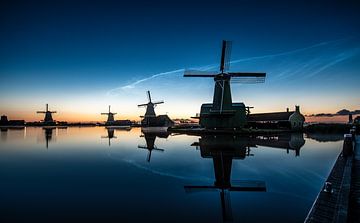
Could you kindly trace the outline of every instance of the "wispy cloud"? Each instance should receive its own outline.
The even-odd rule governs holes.
[[[233,65],[243,63],[258,61],[266,61],[272,65],[274,69],[269,72],[272,78],[278,80],[293,77],[297,74],[297,78],[303,79],[306,78],[310,78],[335,65],[352,57],[358,54],[360,50],[360,48],[342,49],[333,48],[344,42],[352,38],[344,38],[341,39],[323,42],[309,46],[293,50],[279,53],[245,58],[233,60],[229,63]],[[186,68],[184,68],[154,74],[148,77],[140,79],[128,84],[112,89],[107,92],[108,95],[117,95],[134,88],[140,84],[144,83],[159,77],[168,76],[181,77]],[[208,64],[208,65],[196,67],[195,69],[206,71],[218,68],[218,65],[212,64]],[[304,58],[298,56],[305,52],[309,54],[307,62]],[[287,56],[276,63],[272,59]],[[274,68],[274,67],[282,61],[283,65]]]

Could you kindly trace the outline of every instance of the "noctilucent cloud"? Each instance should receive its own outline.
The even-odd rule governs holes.
[[[165,103],[156,108],[157,113],[166,113],[173,118],[187,118],[199,112],[201,103],[212,101],[213,83],[212,78],[182,78],[184,69],[219,70],[221,39],[233,40],[230,71],[259,71],[268,73],[264,84],[232,85],[233,100],[255,107],[252,112],[280,111],[298,104],[304,114],[327,112],[332,113],[344,108],[351,110],[360,109],[360,28],[360,4],[355,1],[219,1],[214,3],[209,1],[133,1],[126,3],[119,1],[3,1],[0,6],[0,113],[8,115],[10,119],[39,120],[43,118],[35,113],[49,103],[51,109],[59,112],[53,117],[58,120],[77,121],[93,121],[105,119],[99,114],[105,111],[110,103],[119,120],[125,118],[136,119],[145,111],[136,105],[147,101],[145,90],[150,90],[155,101],[164,99]]]

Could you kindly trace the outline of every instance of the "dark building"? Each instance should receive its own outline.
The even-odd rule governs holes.
[[[295,106],[295,111],[289,111],[289,109],[285,112],[260,113],[254,114],[249,114],[248,117],[248,126],[250,127],[265,128],[282,128],[294,130],[301,130],[305,121],[305,117],[300,113],[300,106]]]
[[[1,116],[0,125],[7,125],[8,123],[8,119],[6,115],[3,115]]]
[[[8,119],[6,115],[3,115],[1,116],[0,125],[5,126],[21,126],[25,125],[25,121],[23,120],[8,120]]]

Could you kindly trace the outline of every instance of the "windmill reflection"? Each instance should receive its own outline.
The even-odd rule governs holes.
[[[226,221],[232,221],[233,219],[231,207],[230,191],[249,191],[266,192],[266,186],[264,181],[240,181],[240,180],[232,182],[231,179],[232,159],[243,159],[250,154],[250,147],[254,147],[256,146],[251,144],[249,138],[229,135],[223,135],[217,136],[209,135],[205,135],[200,137],[199,142],[194,143],[191,145],[200,148],[201,157],[206,158],[212,158],[215,176],[215,181],[213,185],[197,186],[184,186],[185,191],[188,193],[204,191],[219,191],[221,203],[223,220]]]
[[[189,193],[205,191],[219,191],[221,203],[223,220],[225,222],[232,221],[233,219],[231,207],[230,192],[233,191],[241,191],[266,192],[266,186],[264,181],[240,180],[232,181],[231,178],[232,163],[234,159],[244,159],[248,156],[252,156],[250,148],[257,147],[257,145],[275,148],[285,149],[288,154],[290,150],[295,151],[295,155],[299,157],[301,148],[305,143],[305,141],[302,134],[298,134],[287,134],[267,136],[256,136],[250,137],[244,136],[222,135],[215,136],[213,135],[202,135],[198,142],[193,143],[192,146],[196,146],[197,149],[200,149],[201,158],[211,158],[213,161],[215,180],[213,185],[195,186],[184,186],[185,191]]]
[[[116,139],[117,137],[115,135],[115,130],[118,131],[130,131],[131,129],[132,128],[127,126],[123,127],[117,126],[114,126],[110,127],[105,127],[107,131],[107,136],[101,136],[101,138],[108,138],[108,144],[110,148],[111,144],[111,139]]]
[[[111,139],[115,138],[114,139],[118,138],[114,135],[115,130],[114,128],[110,128],[106,127],[107,132],[107,136],[101,136],[101,138],[108,138],[108,144],[110,148],[111,144]]]
[[[166,131],[160,132],[143,132],[142,130],[142,135],[139,137],[144,137],[145,139],[146,145],[138,145],[138,148],[148,150],[147,161],[148,162],[150,162],[152,153],[152,151],[163,152],[164,152],[164,149],[158,148],[155,144],[156,137],[163,138],[168,138],[170,134]]]
[[[44,133],[46,144],[46,146],[47,150],[49,146],[49,142],[52,141],[53,130],[57,128],[55,127],[43,127]]]

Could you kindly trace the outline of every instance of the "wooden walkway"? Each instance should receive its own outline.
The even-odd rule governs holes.
[[[349,209],[348,222],[360,222],[360,137],[357,137],[356,140],[354,155],[352,170],[351,179],[351,186],[349,204]]]
[[[322,189],[318,195],[305,221],[306,222],[359,222],[360,202],[360,144],[358,143],[356,145],[355,155],[345,157],[342,152],[339,156],[329,176],[326,181],[332,183],[332,193],[326,192]],[[359,136],[356,141],[360,142]]]

